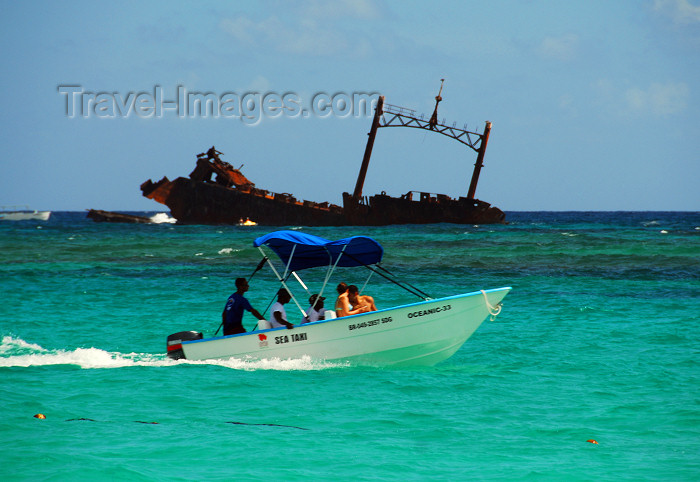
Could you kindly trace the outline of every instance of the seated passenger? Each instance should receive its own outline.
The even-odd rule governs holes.
[[[343,282],[338,284],[336,289],[339,295],[336,300],[335,305],[335,309],[337,317],[346,316],[346,312],[350,309],[349,303],[347,300],[347,284]]]
[[[314,294],[309,299],[310,306],[307,312],[307,316],[303,319],[302,323],[307,323],[320,320],[324,320],[326,317],[326,311],[324,307],[324,300],[327,298]]]
[[[348,287],[346,283],[342,282],[337,286],[337,291],[339,295],[336,301],[335,305],[335,309],[337,317],[341,317],[346,316],[357,314],[370,311],[364,307],[357,309],[352,308],[348,299],[348,292],[347,294]]]
[[[364,312],[377,311],[374,300],[371,296],[363,295],[359,295],[359,291],[356,285],[350,285],[347,290],[347,297],[350,304],[352,308],[352,310],[356,310],[364,308]]]
[[[283,305],[289,302],[292,298],[286,288],[281,288],[278,292],[278,301],[273,304],[269,321],[272,327],[275,328],[285,326],[289,329],[292,329],[294,325],[288,322],[287,319],[286,311]]]

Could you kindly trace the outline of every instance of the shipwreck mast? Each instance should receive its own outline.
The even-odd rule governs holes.
[[[439,92],[435,98],[436,102],[434,110],[429,120],[425,120],[423,115],[417,116],[415,110],[384,103],[384,96],[379,97],[374,116],[356,185],[352,197],[357,201],[361,200],[363,187],[377,131],[380,127],[408,127],[428,130],[442,134],[456,140],[477,152],[477,158],[472,175],[468,192],[467,199],[474,200],[477,185],[484,158],[492,123],[487,120],[483,133],[468,131],[465,124],[464,129],[457,128],[455,123],[451,126],[445,125],[444,120],[439,124],[438,117],[438,106],[442,99],[441,95],[443,87],[444,79],[441,79],[441,84]]]
[[[481,169],[483,166],[483,161],[488,140],[492,124],[490,121],[486,121],[484,131],[481,137],[481,141],[476,161],[473,172],[467,197],[469,199],[474,199],[476,189]]]
[[[376,108],[370,132],[368,134],[368,139],[361,167],[353,194],[353,197],[358,200],[362,197],[362,191],[375,139],[377,130],[378,129],[383,112],[384,96],[380,96]]]

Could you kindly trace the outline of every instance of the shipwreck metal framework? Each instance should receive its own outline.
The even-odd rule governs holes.
[[[487,121],[483,133],[447,124],[438,120],[438,106],[441,101],[442,85],[437,96],[434,110],[429,119],[410,109],[385,103],[383,95],[377,101],[360,170],[353,193],[342,192],[342,207],[328,202],[320,203],[296,199],[292,194],[271,192],[257,187],[238,170],[220,158],[221,153],[213,146],[208,150],[197,155],[197,165],[188,178],[180,177],[172,181],[165,177],[154,183],[149,179],[140,186],[143,195],[169,207],[173,217],[183,224],[245,224],[244,220],[248,219],[261,225],[278,226],[380,226],[396,224],[431,224],[435,223],[480,224],[505,223],[505,212],[474,197],[491,129],[491,123]],[[412,190],[395,197],[382,193],[363,197],[362,191],[377,131],[386,127],[405,127],[435,132],[456,141],[477,153],[477,157],[467,195],[453,198],[445,194],[417,191]]]
[[[459,142],[473,150],[478,154],[466,199],[473,200],[484,158],[492,123],[487,120],[483,133],[467,130],[466,124],[463,129],[456,127],[456,123],[450,126],[438,122],[437,117],[437,111],[439,103],[442,99],[441,94],[442,88],[441,84],[440,92],[436,97],[436,103],[434,111],[430,119],[426,121],[423,115],[417,116],[415,110],[384,103],[384,96],[380,96],[377,104],[362,163],[353,195],[354,199],[361,199],[363,187],[376,135],[377,129],[385,127],[408,127],[432,131],[449,137]]]
[[[383,127],[409,127],[430,130],[454,139],[472,149],[478,153],[483,139],[483,134],[476,132],[467,130],[466,126],[462,129],[456,127],[456,122],[451,126],[444,125],[445,119],[442,124],[431,124],[429,120],[425,120],[422,114],[418,118],[415,110],[384,103],[382,110],[383,110],[378,128]]]

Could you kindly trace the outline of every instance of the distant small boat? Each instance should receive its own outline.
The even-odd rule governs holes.
[[[13,221],[31,220],[48,221],[52,211],[43,211],[31,210],[27,207],[23,209],[17,209],[17,207],[4,207],[0,209],[0,220]]]

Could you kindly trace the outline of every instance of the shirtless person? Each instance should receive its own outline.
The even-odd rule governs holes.
[[[365,308],[363,312],[373,311],[377,311],[374,300],[371,296],[359,295],[359,291],[356,285],[350,285],[347,290],[347,296],[348,300],[352,307],[352,310],[357,310]]]
[[[339,294],[335,304],[335,308],[337,317],[342,317],[366,312],[370,310],[365,306],[355,309],[352,308],[349,300],[348,291],[348,287],[346,283],[342,282],[337,286],[337,291]]]

